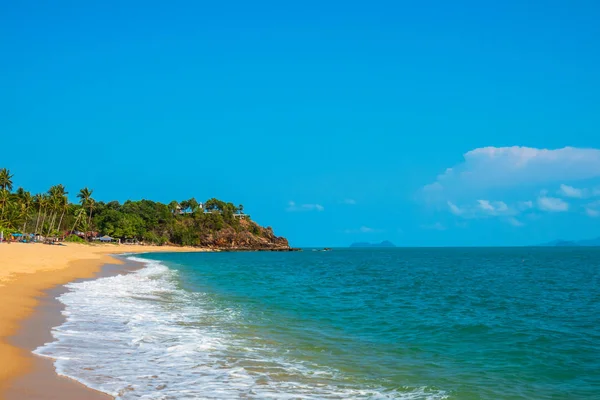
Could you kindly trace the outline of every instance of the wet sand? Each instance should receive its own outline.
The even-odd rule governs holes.
[[[55,298],[65,290],[64,284],[74,281],[124,273],[136,268],[135,263],[124,263],[108,254],[151,252],[207,251],[207,250],[175,247],[108,246],[93,246],[70,244],[66,246],[51,246],[39,244],[13,244],[0,244],[0,399],[13,400],[44,399],[75,399],[106,400],[112,397],[91,389],[71,379],[57,375],[51,359],[34,355],[31,351],[41,345],[52,340],[51,328],[63,323],[62,306]]]

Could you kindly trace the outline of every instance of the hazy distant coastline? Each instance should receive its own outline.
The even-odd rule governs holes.
[[[593,247],[600,246],[600,237],[596,238],[576,241],[571,241],[559,239],[554,241],[536,245],[534,246],[543,247]]]

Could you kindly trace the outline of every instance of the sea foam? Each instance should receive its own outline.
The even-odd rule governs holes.
[[[284,351],[235,334],[231,329],[231,322],[239,318],[239,310],[214,306],[209,295],[183,290],[178,283],[177,272],[156,261],[130,257],[131,260],[145,263],[145,267],[130,274],[68,284],[68,291],[57,299],[65,305],[66,322],[52,330],[55,340],[35,350],[36,354],[54,359],[57,372],[119,399],[439,399],[447,398],[444,393],[423,388],[390,390],[379,387],[362,387],[348,382],[339,372],[329,368],[286,359]]]

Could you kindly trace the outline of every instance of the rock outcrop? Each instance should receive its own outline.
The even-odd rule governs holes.
[[[218,231],[201,236],[201,245],[209,247],[224,250],[260,250],[287,251],[294,250],[290,247],[287,238],[275,236],[272,227],[262,227],[252,221],[242,220],[238,229],[228,226]]]

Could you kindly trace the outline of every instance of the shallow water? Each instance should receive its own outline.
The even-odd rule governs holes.
[[[59,298],[66,306],[67,322],[53,331],[56,341],[36,350],[38,354],[54,357],[59,372],[122,399],[592,399],[600,393],[600,249],[535,248],[495,249],[336,249],[330,252],[270,253],[186,253],[142,255],[146,267],[132,274],[67,285],[70,291]]]

